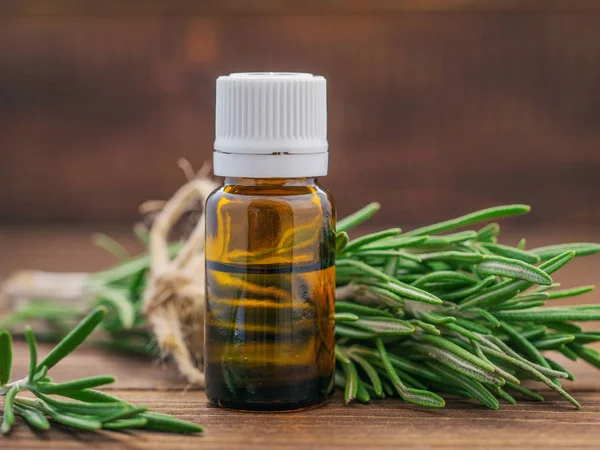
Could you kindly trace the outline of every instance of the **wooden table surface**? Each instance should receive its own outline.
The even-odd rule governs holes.
[[[0,438],[0,449],[81,449],[85,448],[128,449],[285,449],[386,448],[485,449],[510,447],[514,449],[545,448],[600,448],[600,373],[589,365],[557,359],[576,374],[577,382],[564,385],[582,404],[582,410],[576,411],[565,401],[544,389],[540,390],[547,399],[545,403],[522,401],[513,406],[502,403],[500,411],[490,411],[474,402],[451,398],[444,410],[428,410],[408,405],[396,400],[373,401],[370,405],[354,404],[346,408],[338,393],[326,407],[305,412],[268,414],[232,412],[209,406],[201,389],[187,388],[173,368],[143,359],[113,354],[87,347],[83,347],[52,370],[51,375],[58,381],[99,374],[114,374],[119,380],[110,389],[110,393],[132,402],[204,425],[207,431],[202,436],[185,436],[143,432],[76,432],[57,426],[47,433],[34,433],[19,419],[10,438]],[[106,266],[111,260],[88,245],[88,230],[58,229],[48,231],[0,229],[0,279],[17,268],[42,268],[46,270],[93,270]],[[600,257],[590,257],[565,268],[559,279],[566,286],[592,283],[599,280],[597,272]],[[23,376],[27,369],[27,353],[25,344],[18,341],[15,345],[14,378]],[[536,233],[532,245],[560,242],[563,232]],[[571,240],[593,240],[597,234],[592,230],[569,230]],[[583,300],[590,302],[599,301],[598,295],[591,294]],[[44,344],[39,351],[43,355],[50,347]]]

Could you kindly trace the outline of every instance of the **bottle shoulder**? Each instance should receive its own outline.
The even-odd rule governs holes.
[[[321,209],[334,210],[335,206],[334,198],[330,192],[319,184],[315,182],[310,184],[274,185],[263,185],[257,184],[249,185],[223,184],[213,191],[207,199],[206,206],[207,210],[214,209],[225,204],[240,207],[260,204],[288,206],[292,209],[298,208],[305,209],[312,205]]]

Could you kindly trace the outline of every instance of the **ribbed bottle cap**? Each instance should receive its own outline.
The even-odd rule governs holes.
[[[239,73],[218,77],[217,82],[214,157],[214,175],[262,178],[283,178],[327,175],[328,153],[326,95],[326,81],[324,77],[305,73]]]

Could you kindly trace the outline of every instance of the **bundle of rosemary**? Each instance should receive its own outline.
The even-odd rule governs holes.
[[[372,216],[380,206],[374,203],[337,223],[336,357],[337,361],[336,384],[344,389],[346,402],[398,396],[408,402],[429,407],[444,407],[441,393],[475,399],[491,409],[499,408],[499,399],[514,403],[513,392],[537,401],[543,398],[520,384],[525,379],[540,381],[579,408],[578,403],[562,388],[559,379],[573,379],[573,375],[542,352],[555,349],[571,359],[582,359],[600,369],[600,354],[587,344],[600,340],[600,332],[587,332],[573,322],[600,320],[600,305],[545,307],[545,302],[591,292],[593,285],[561,290],[550,276],[575,257],[600,252],[599,244],[584,243],[566,244],[527,250],[523,239],[516,248],[496,243],[501,228],[494,222],[479,229],[455,232],[460,228],[529,212],[527,205],[510,205],[488,209],[404,233],[398,227],[351,239],[347,232]],[[197,328],[202,317],[203,294],[194,281],[204,260],[190,256],[200,249],[202,221],[183,245],[150,239],[150,254],[122,261],[117,267],[95,274],[79,274],[75,297],[85,298],[87,307],[77,310],[71,302],[45,302],[38,288],[33,298],[13,280],[4,289],[20,308],[3,325],[11,327],[24,320],[43,319],[49,326],[46,338],[56,339],[88,310],[102,304],[110,311],[95,342],[111,350],[134,352],[154,357],[163,352],[174,356],[182,373],[192,381],[199,381],[189,363],[201,357],[202,337],[187,327],[192,321]],[[181,213],[183,204],[204,195],[191,196],[192,191],[205,192],[191,181],[165,207],[171,214],[159,228],[166,238],[165,223],[174,223],[173,212]],[[102,245],[120,257],[120,246],[104,237]],[[161,314],[149,316],[148,312],[162,308]],[[156,258],[156,247],[164,254]],[[147,298],[153,299],[149,309]]]
[[[168,415],[147,411],[146,407],[136,407],[124,401],[93,388],[113,383],[116,379],[109,375],[89,377],[62,383],[53,383],[47,372],[83,343],[105,317],[105,308],[100,307],[95,309],[59,342],[42,361],[38,363],[36,339],[30,327],[25,327],[25,337],[29,347],[30,357],[29,374],[23,379],[9,383],[12,369],[12,336],[6,331],[0,333],[0,396],[4,397],[4,405],[0,433],[9,434],[15,422],[15,414],[21,416],[32,428],[44,431],[50,428],[50,420],[67,427],[88,431],[107,430],[142,429],[178,433],[201,433],[204,427],[188,422],[182,421]],[[36,398],[18,396],[23,391],[30,391]],[[71,399],[67,401],[54,396]]]
[[[600,341],[600,332],[584,332],[574,321],[600,320],[600,304],[543,308],[547,301],[580,295],[595,289],[589,286],[560,290],[550,276],[575,257],[600,252],[600,245],[585,243],[558,245],[527,250],[523,239],[516,248],[498,244],[499,224],[492,223],[478,230],[439,234],[477,223],[527,213],[530,207],[523,205],[510,205],[480,211],[455,219],[403,233],[398,229],[391,229],[349,240],[346,231],[368,219],[379,207],[372,204],[338,223],[337,247],[336,356],[339,370],[336,374],[336,384],[345,389],[345,401],[368,402],[372,395],[377,398],[396,395],[408,402],[430,407],[443,407],[445,402],[437,393],[446,393],[474,399],[491,409],[499,408],[499,398],[512,404],[516,402],[510,392],[522,394],[534,400],[544,400],[541,396],[522,386],[521,381],[527,379],[539,381],[560,394],[579,409],[579,403],[561,387],[560,378],[573,380],[573,375],[541,352],[556,349],[572,360],[580,358],[600,369],[600,353],[585,344]]]

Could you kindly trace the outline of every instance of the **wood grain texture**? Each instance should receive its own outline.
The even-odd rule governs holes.
[[[600,387],[596,370],[588,366],[562,361],[580,377],[594,379],[594,385],[570,384],[569,390],[582,404],[582,410],[576,411],[565,401],[544,389],[540,390],[547,399],[545,403],[520,402],[513,406],[502,403],[500,411],[490,411],[473,402],[452,397],[444,410],[428,410],[408,405],[396,400],[374,401],[369,405],[344,406],[342,396],[336,395],[326,407],[297,413],[261,414],[232,412],[209,406],[202,390],[184,390],[172,372],[170,386],[164,384],[170,377],[147,362],[118,357],[85,347],[53,369],[57,380],[66,380],[71,377],[110,372],[120,379],[108,392],[134,403],[146,405],[154,410],[205,425],[206,435],[192,437],[142,432],[113,433],[109,432],[91,433],[69,431],[59,426],[44,434],[34,434],[19,420],[10,439],[0,440],[2,448],[21,449],[52,449],[107,448],[162,449],[170,447],[180,449],[258,449],[355,448],[474,449],[505,448],[509,446],[516,449],[547,448],[596,448],[600,433]],[[16,377],[27,370],[26,346],[20,343],[16,347]]]
[[[583,405],[578,412],[567,402],[539,385],[534,385],[548,400],[544,403],[521,401],[515,406],[502,404],[500,411],[490,411],[472,401],[450,398],[445,410],[426,410],[394,400],[374,401],[369,405],[352,405],[346,408],[339,393],[325,408],[296,413],[260,414],[232,412],[209,406],[203,392],[192,387],[188,390],[172,367],[163,366],[144,359],[114,354],[84,346],[52,369],[51,375],[59,382],[77,377],[111,373],[119,379],[110,389],[110,393],[135,403],[205,425],[207,432],[202,436],[191,437],[143,432],[108,432],[94,433],[74,432],[56,425],[49,433],[33,433],[20,419],[10,438],[0,438],[0,448],[13,450],[32,449],[195,449],[359,449],[400,448],[461,450],[466,449],[539,449],[557,448],[596,449],[600,438],[600,378],[597,370],[584,363],[574,363],[558,355],[554,358],[577,376],[576,383],[565,382],[565,386]],[[52,270],[99,270],[111,262],[109,257],[88,243],[89,229],[55,228],[48,229],[18,229],[0,228],[0,280],[13,271],[25,267]],[[557,278],[565,287],[598,282],[599,256],[578,259],[560,271]],[[566,240],[599,240],[598,230],[589,228],[553,229],[537,229],[527,231],[532,246],[554,243]],[[27,346],[22,342],[15,342],[14,378],[24,376],[28,368]],[[113,228],[108,231],[132,249],[140,248],[126,229]],[[598,293],[590,293],[577,302],[598,303]],[[522,234],[507,233],[503,242],[515,242]],[[51,349],[48,344],[40,344],[40,357]],[[597,329],[598,324],[585,324],[590,329]]]
[[[192,0],[173,0],[166,2],[159,0],[146,0],[142,2],[134,0],[106,0],[99,2],[92,0],[4,0],[0,5],[0,14],[15,16],[112,16],[176,15],[253,14],[261,15],[296,14],[383,14],[405,12],[540,12],[595,12],[600,10],[600,6],[597,1],[591,0],[463,0],[307,0],[299,2],[295,0],[204,0],[200,2]]]
[[[168,198],[184,180],[174,161],[182,155],[198,166],[211,157],[213,136],[214,80],[219,74],[252,70],[313,71],[329,79],[329,136],[331,147],[330,175],[322,181],[335,195],[341,216],[374,199],[385,205],[374,223],[420,223],[503,202],[530,202],[535,208],[528,223],[600,224],[599,184],[600,108],[600,16],[597,11],[576,12],[581,2],[543,2],[547,9],[527,12],[485,13],[464,10],[453,13],[306,14],[289,10],[283,14],[129,15],[96,16],[87,13],[33,17],[4,15],[0,20],[0,221],[16,223],[58,221],[132,221],[137,215],[137,205],[148,198]],[[140,2],[85,2],[89,5],[129,5]],[[572,10],[553,11],[554,5],[572,5]],[[50,9],[62,3],[37,2]],[[448,2],[455,5],[475,2]]]

